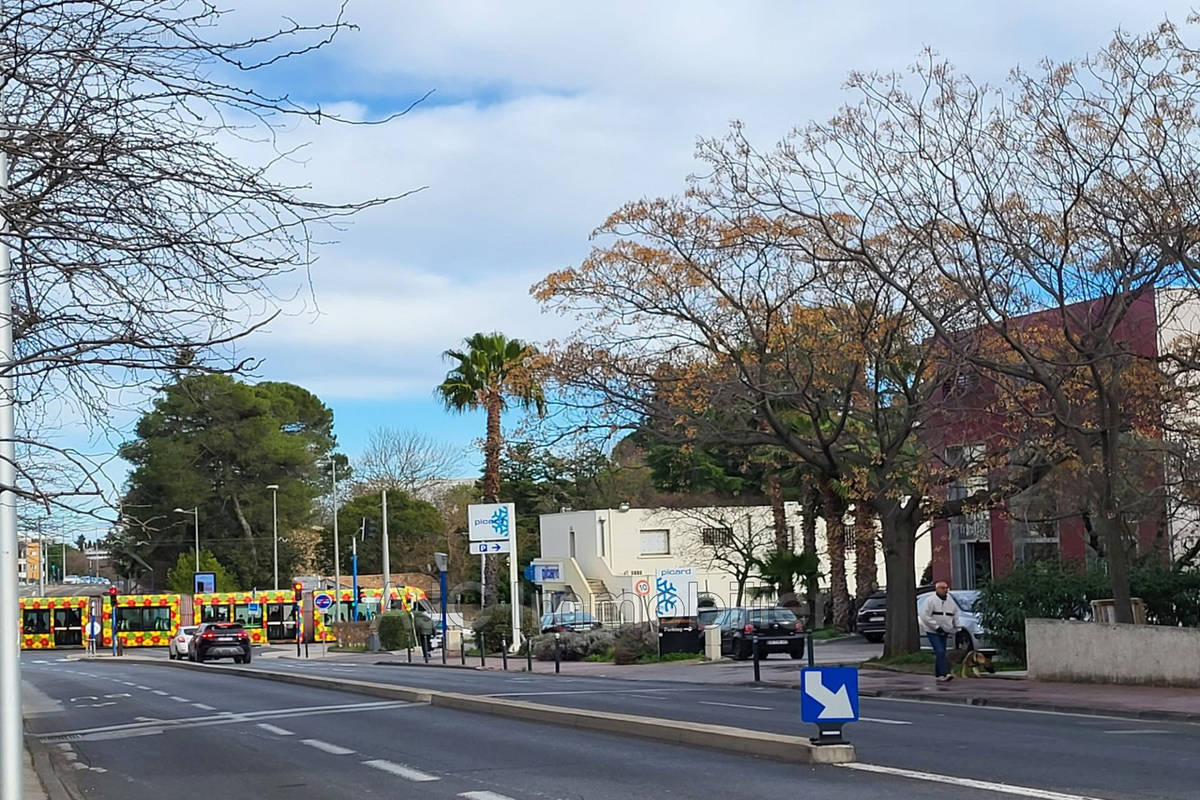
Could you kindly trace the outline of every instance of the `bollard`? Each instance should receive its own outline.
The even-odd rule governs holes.
[[[479,636],[479,651],[481,667],[486,666],[486,652],[485,639],[482,633]]]
[[[561,672],[561,637],[559,633],[555,633],[555,673],[558,674]]]
[[[810,668],[815,666],[815,658],[814,645],[813,632],[810,630],[807,635],[806,650],[807,648],[807,663]]]
[[[532,638],[527,638],[525,643],[527,666],[527,672],[533,672],[532,649]]]
[[[466,663],[465,652],[465,636],[460,636],[460,662],[463,667]]]
[[[441,653],[441,660],[443,665],[447,665],[447,648],[448,644],[447,642],[448,636],[446,632],[443,632],[442,638]]]
[[[753,635],[751,640],[752,642],[753,663],[754,671],[754,682],[760,682],[760,656],[757,635]]]
[[[412,648],[411,643],[408,643],[406,650],[407,652],[407,659],[408,663],[412,664]]]
[[[423,656],[424,663],[427,664],[429,663],[430,653],[430,644],[429,640],[423,640],[422,644]]]
[[[502,658],[502,670],[507,671],[507,641],[506,637],[502,637],[502,648],[501,652]]]

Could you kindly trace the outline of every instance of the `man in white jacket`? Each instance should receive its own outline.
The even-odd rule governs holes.
[[[920,605],[919,619],[922,630],[928,638],[935,655],[935,675],[938,682],[947,682],[953,678],[946,654],[948,639],[956,634],[958,627],[958,608],[954,599],[949,593],[948,583],[941,581],[936,584],[934,592],[927,595]]]

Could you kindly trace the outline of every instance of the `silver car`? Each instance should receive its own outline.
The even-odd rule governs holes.
[[[959,610],[958,618],[959,628],[955,638],[947,644],[956,649],[972,649],[985,653],[994,654],[995,650],[989,634],[982,626],[979,615],[974,611],[974,605],[979,596],[979,590],[953,590],[948,593],[955,601]],[[921,636],[921,650],[933,651],[927,637]],[[919,616],[921,603],[927,599],[930,594],[924,593],[917,597],[917,608]]]
[[[189,643],[191,638],[197,630],[196,626],[181,627],[178,632],[170,641],[168,645],[169,658],[173,660],[181,660],[187,657]]]

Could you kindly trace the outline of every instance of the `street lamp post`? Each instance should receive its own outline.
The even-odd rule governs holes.
[[[273,525],[273,532],[274,590],[279,591],[278,537],[277,510],[277,494],[279,487],[277,484],[270,484],[265,487],[272,491]]]
[[[343,605],[341,601],[339,532],[338,523],[338,503],[336,461],[334,457],[330,456],[332,492],[333,536],[333,546],[335,565],[335,600],[336,618],[339,623],[342,619]]]
[[[178,508],[172,509],[176,513],[192,513],[194,517],[195,551],[195,572],[200,573],[199,526],[198,505],[190,509]]]

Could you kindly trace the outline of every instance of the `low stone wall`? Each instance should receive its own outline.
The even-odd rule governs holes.
[[[1200,687],[1200,629],[1126,624],[1109,624],[1043,619],[1026,619],[1027,659],[1030,679],[1083,682]]]

